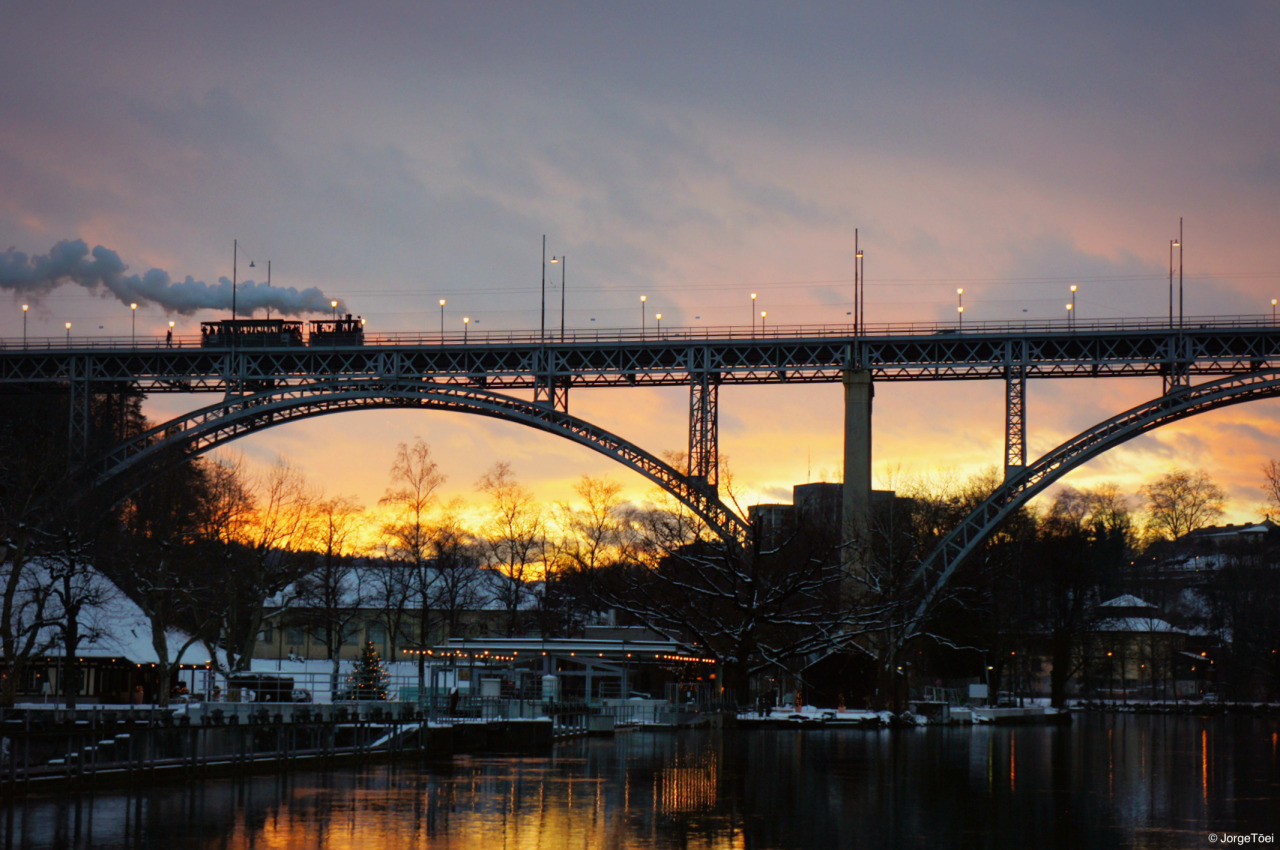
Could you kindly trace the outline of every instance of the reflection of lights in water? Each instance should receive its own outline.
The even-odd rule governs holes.
[[[659,772],[660,782],[659,800],[660,810],[665,813],[687,812],[714,808],[717,800],[717,761],[714,751],[704,750],[701,754],[676,759],[676,764]]]
[[[1009,775],[1009,784],[1011,793],[1016,791],[1016,732],[1011,732],[1010,738]]]
[[[1209,784],[1208,749],[1208,735],[1207,728],[1201,729],[1201,747],[1202,757],[1201,761],[1202,773],[1201,781],[1203,802],[1207,808],[1208,804]]]

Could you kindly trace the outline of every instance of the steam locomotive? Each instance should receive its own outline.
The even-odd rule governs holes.
[[[206,347],[277,347],[341,345],[364,345],[364,319],[348,314],[342,318],[309,321],[309,331],[304,339],[304,322],[278,319],[242,319],[201,322],[201,346]]]

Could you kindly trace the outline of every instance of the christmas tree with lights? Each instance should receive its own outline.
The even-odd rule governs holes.
[[[382,660],[373,643],[369,640],[365,646],[353,672],[348,680],[352,700],[387,700],[389,677]]]

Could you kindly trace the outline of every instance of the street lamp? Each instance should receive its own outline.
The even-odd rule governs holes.
[[[761,317],[761,336],[767,336],[767,311],[761,311],[760,315]]]
[[[758,296],[754,291],[751,295],[751,310],[752,332],[753,337],[755,333],[755,312],[756,300]]]
[[[22,304],[23,318],[23,344],[24,350],[27,346],[27,317],[29,309],[29,304]]]
[[[138,306],[136,302],[130,303],[132,324],[131,331],[131,345],[136,346],[136,311]]]
[[[1068,325],[1068,329],[1074,329],[1073,315],[1074,305],[1069,303],[1065,305],[1067,313]]]
[[[68,347],[70,344],[70,332],[73,324],[69,321],[65,323],[67,343]]]
[[[657,334],[660,339],[661,337],[661,327],[662,313],[656,313],[657,329]]]
[[[560,335],[560,341],[563,342],[565,334],[565,275],[567,263],[565,255],[560,255],[559,257],[553,256],[550,262],[553,264],[560,264],[562,273],[561,288]]]
[[[1184,316],[1183,305],[1183,220],[1180,216],[1179,223],[1179,236],[1176,242],[1176,247],[1178,247],[1178,296],[1179,318],[1179,328],[1182,329]]]
[[[446,304],[446,299],[441,298],[438,303],[440,307],[440,332],[443,340],[444,328],[444,308]]]
[[[646,326],[645,305],[647,301],[647,295],[640,295],[642,325],[642,338],[644,338],[646,331]]]
[[[336,321],[337,317],[337,310],[338,302],[336,299],[331,301],[332,318]]]
[[[861,249],[856,247],[857,239],[857,230],[855,230],[855,334],[862,334],[865,329],[864,297],[865,285],[864,260],[864,253]]]
[[[1272,316],[1273,326],[1276,322],[1276,315],[1277,303],[1278,299],[1274,298],[1271,301],[1272,312]],[[24,315],[24,346],[25,344],[25,313]],[[26,305],[24,305],[24,310],[26,309]]]
[[[964,288],[957,288],[958,304],[958,330],[962,330],[963,324],[963,315],[964,311],[963,300],[963,296]]]
[[[1169,326],[1172,330],[1173,324],[1173,248],[1178,247],[1181,259],[1181,239],[1170,240],[1169,267],[1169,300],[1168,304],[1169,316]]]
[[[173,333],[175,326],[175,321],[171,320],[168,323],[167,347],[172,347],[172,339]]]
[[[1074,326],[1074,313],[1076,301],[1076,294],[1078,286],[1074,284],[1070,286],[1071,298],[1071,312],[1069,316],[1072,326]]]
[[[464,344],[466,344],[467,340],[468,326],[469,328],[470,318],[463,316],[464,332]]]

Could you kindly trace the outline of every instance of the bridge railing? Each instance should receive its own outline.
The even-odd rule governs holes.
[[[824,324],[724,325],[581,329],[550,330],[544,334],[531,330],[466,331],[460,332],[396,331],[364,334],[364,346],[449,345],[492,345],[659,343],[686,341],[737,341],[854,336],[853,323],[828,323]],[[869,338],[916,336],[999,334],[1084,334],[1182,330],[1280,327],[1271,315],[1186,316],[1171,323],[1167,317],[1104,319],[1072,322],[1066,319],[1032,320],[947,321],[866,323],[862,334]],[[117,350],[128,349],[201,348],[202,338],[198,333],[172,336],[61,336],[0,339],[0,350]],[[265,348],[245,339],[237,344],[242,349]]]

